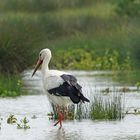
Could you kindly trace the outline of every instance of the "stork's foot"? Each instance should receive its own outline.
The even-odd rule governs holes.
[[[62,115],[58,117],[58,121],[53,125],[56,126],[60,123],[60,128],[59,129],[63,128],[62,127],[62,122],[64,119],[64,115]]]
[[[54,126],[58,126],[56,125],[61,121],[59,120],[54,124]]]
[[[59,129],[63,128],[62,127],[62,122],[64,119],[64,113],[62,113],[60,112],[60,108],[58,106],[57,110],[58,116],[58,120],[54,125],[54,126],[58,126],[56,125],[60,123],[60,125]]]

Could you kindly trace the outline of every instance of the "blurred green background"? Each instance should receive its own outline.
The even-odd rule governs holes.
[[[53,54],[53,58],[51,62],[51,68],[63,69],[98,70],[131,70],[140,68],[140,0],[0,0],[0,73],[18,73],[24,71],[22,70],[33,68],[38,56],[39,51],[43,48],[50,48]]]

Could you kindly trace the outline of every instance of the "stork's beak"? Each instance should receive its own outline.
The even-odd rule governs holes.
[[[43,61],[39,59],[38,60],[37,62],[34,70],[32,76],[33,77],[37,70],[39,68]]]

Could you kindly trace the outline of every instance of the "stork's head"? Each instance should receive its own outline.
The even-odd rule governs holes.
[[[43,62],[45,60],[47,60],[49,62],[51,58],[52,54],[51,56],[51,52],[47,47],[46,49],[42,49],[39,54],[39,57],[34,70],[32,76],[34,75],[37,70]]]

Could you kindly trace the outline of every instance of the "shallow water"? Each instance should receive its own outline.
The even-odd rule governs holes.
[[[14,99],[10,98],[0,98],[0,114],[3,119],[0,132],[0,140],[59,140],[107,140],[105,139],[112,140],[133,140],[131,139],[140,140],[140,115],[127,115],[123,120],[119,121],[93,121],[89,120],[75,121],[64,121],[63,125],[63,129],[59,130],[58,127],[53,126],[54,122],[49,120],[47,115],[51,110],[49,102],[46,96],[42,93],[41,86],[42,88],[41,79],[41,73],[39,72],[34,76],[36,77],[31,78],[31,71],[25,71],[23,74],[24,85],[24,89],[28,90],[31,95],[18,97]],[[90,90],[97,91],[109,87],[112,89],[116,88],[120,88],[124,86],[119,82],[113,80],[111,72],[101,72],[95,71],[97,72],[75,71],[69,71],[77,76],[78,80],[83,87],[84,93],[88,95],[92,91]],[[17,129],[15,125],[10,125],[6,123],[6,119],[10,114],[15,114],[19,122],[21,118],[26,116],[29,120],[29,124],[31,128],[27,130]],[[125,93],[126,110],[135,108],[140,108],[140,93],[136,92]],[[37,119],[32,119],[33,114],[37,116]],[[129,88],[135,89],[131,84]],[[105,76],[110,75],[111,76]]]

